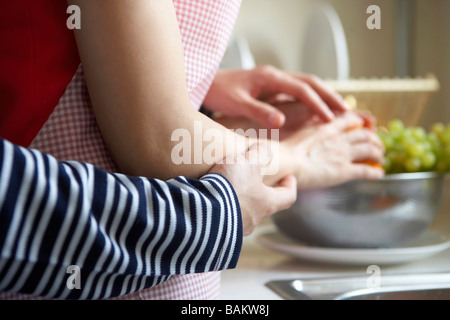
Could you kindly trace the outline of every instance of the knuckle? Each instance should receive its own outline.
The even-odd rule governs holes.
[[[277,71],[278,70],[274,67],[270,65],[263,65],[256,67],[256,69],[255,69],[260,75],[265,76],[275,76]]]
[[[339,129],[334,121],[330,123],[328,123],[319,127],[318,132],[320,134],[326,137],[330,137],[337,138],[339,133]]]
[[[310,84],[307,82],[302,81],[300,82],[296,82],[296,86],[297,90],[299,90],[303,94],[309,96],[313,94],[313,91]]]
[[[291,197],[287,203],[284,209],[290,208],[293,204],[294,205],[297,199],[297,195],[296,192],[292,192],[294,193],[291,196]]]
[[[370,171],[368,167],[366,166],[358,166],[356,170],[355,171],[355,178],[360,179],[364,179],[369,177],[369,171]]]
[[[379,156],[379,154],[376,149],[368,145],[367,144],[364,151],[367,158],[373,159],[377,159]]]
[[[321,85],[323,81],[322,80],[319,76],[313,74],[310,74],[306,75],[306,76],[309,82],[314,84]]]
[[[361,130],[357,130],[361,136],[362,140],[367,141],[374,141],[374,136],[371,131],[368,130],[368,129],[365,129]]]
[[[373,131],[369,129],[366,128],[362,131],[364,131],[369,139],[371,139],[371,141],[375,142],[380,140],[377,134]]]

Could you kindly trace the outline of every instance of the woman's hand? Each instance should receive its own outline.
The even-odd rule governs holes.
[[[230,155],[224,160],[224,164],[219,164],[213,167],[210,172],[224,175],[230,182],[233,186],[238,197],[241,209],[243,224],[244,236],[251,234],[257,225],[264,219],[281,210],[289,208],[295,202],[297,194],[296,181],[292,175],[287,176],[279,181],[277,186],[271,187],[263,183],[263,177],[264,167],[271,161],[272,155],[267,153],[265,147],[260,143],[255,143],[244,154]]]
[[[334,185],[355,179],[377,179],[383,176],[384,172],[380,167],[371,165],[364,161],[368,160],[372,163],[383,163],[384,147],[381,141],[373,130],[363,127],[364,123],[363,119],[354,112],[346,112],[331,122],[314,125],[299,131],[286,140],[282,142],[297,160],[298,168],[296,176],[299,188],[314,188]],[[356,130],[348,130],[359,126],[364,128]]]
[[[261,66],[251,70],[219,70],[204,102],[206,108],[228,116],[244,116],[267,128],[279,128],[283,126],[287,118],[283,111],[274,106],[280,102],[291,101],[301,102],[324,121],[329,121],[335,117],[334,112],[346,112],[347,108],[340,95],[327,86],[324,82],[315,76],[296,73],[288,73],[271,66]]]
[[[270,139],[272,131],[276,131],[279,140],[283,140],[291,136],[300,130],[324,122],[320,117],[302,103],[295,101],[284,101],[282,102],[277,102],[274,106],[286,116],[284,125],[278,129],[272,129],[246,117],[242,116],[228,116],[224,115],[216,116],[214,120],[226,127],[233,130],[242,129],[242,130],[255,129],[258,135],[260,129],[265,129],[266,138]]]

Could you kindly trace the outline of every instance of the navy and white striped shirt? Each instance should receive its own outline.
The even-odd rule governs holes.
[[[124,295],[159,284],[174,275],[222,270],[236,267],[242,244],[242,223],[238,199],[230,183],[220,174],[208,174],[198,180],[181,177],[167,181],[107,173],[89,164],[78,162],[59,162],[54,158],[35,150],[19,147],[0,138],[0,291],[24,293],[50,298],[65,299],[100,299]],[[66,284],[68,277],[67,268],[73,265],[79,267],[81,274],[81,290],[70,290]]]

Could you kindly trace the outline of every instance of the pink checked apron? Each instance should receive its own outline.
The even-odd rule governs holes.
[[[190,97],[194,107],[199,108],[212,82],[226,48],[238,13],[241,0],[173,0],[176,9],[183,43],[187,81]],[[81,64],[53,112],[32,143],[30,147],[55,156],[59,161],[72,160],[88,162],[110,172],[118,171],[105,145],[101,135],[91,105]],[[160,285],[131,294],[116,299],[163,299],[167,300],[182,299],[218,299],[220,287],[220,272],[204,273],[174,276]],[[4,293],[0,292],[0,299],[40,299],[29,295]]]

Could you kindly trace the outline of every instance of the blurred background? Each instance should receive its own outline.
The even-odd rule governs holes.
[[[421,78],[433,74],[439,82],[439,88],[432,95],[417,124],[428,128],[433,123],[439,121],[450,123],[450,0],[444,0],[317,0],[243,0],[242,7],[234,33],[234,41],[224,63],[231,67],[237,66],[236,50],[240,52],[240,64],[244,67],[266,64],[270,64],[286,70],[294,71],[313,72],[326,79],[369,78]],[[380,8],[381,29],[369,29],[365,23],[371,15],[366,9],[374,3]],[[328,19],[331,24],[332,35],[338,43],[330,44],[329,31],[324,26],[324,19]],[[330,51],[330,46],[334,45],[339,53]],[[341,22],[336,23],[334,14]]]
[[[269,64],[290,71],[313,73],[325,79],[346,97],[354,97],[357,107],[365,106],[376,114],[378,125],[394,115],[409,125],[423,126],[427,131],[436,122],[450,124],[450,0],[243,0],[235,30],[223,62],[223,68],[251,68],[257,65]],[[223,273],[224,290],[234,299],[254,286],[252,299],[264,294],[260,284],[264,281],[302,277],[306,274],[329,272],[341,274],[347,269],[332,264],[328,269],[321,269],[320,264],[308,263],[279,259],[264,248],[252,246],[251,237],[246,239],[237,272]],[[291,245],[286,246],[270,236],[277,233],[263,233],[270,229],[287,234],[274,219],[268,219],[257,229],[266,241],[265,246],[292,256],[303,253],[313,258],[314,248]],[[447,173],[441,205],[430,227],[439,234],[450,235],[450,177]],[[448,271],[448,251],[446,256],[436,254],[436,259],[419,261],[414,265],[428,272],[439,266]],[[301,221],[311,221],[318,218],[313,213],[303,220],[290,217],[285,218],[286,226],[295,227],[290,235],[298,234],[303,236],[304,232],[298,232]],[[377,24],[370,19],[375,12],[367,9],[374,4],[380,8],[380,29],[369,29],[366,21]],[[317,196],[307,195],[301,200],[315,211],[321,203]],[[319,225],[326,230],[322,235],[329,239],[330,229],[336,224],[336,220],[325,218]],[[410,268],[399,265],[391,268],[383,266],[383,272],[411,273]],[[355,188],[349,196],[349,202],[359,203],[359,189]],[[302,201],[298,201],[294,211],[303,215]],[[431,213],[415,205],[410,212]],[[393,196],[394,202],[384,202],[388,211],[398,199]],[[385,185],[379,199],[388,199]],[[337,213],[342,207],[334,204],[324,207],[335,209]],[[398,190],[413,186],[406,180]],[[359,238],[354,231],[345,233]],[[319,215],[327,210],[317,210]],[[337,199],[332,196],[325,196],[329,199]],[[328,258],[333,257],[328,250]],[[277,213],[278,219],[284,218]],[[275,223],[277,228],[271,229]],[[318,234],[316,227],[314,234]]]
[[[378,81],[376,87],[386,92],[369,93],[369,96],[382,97],[379,102],[381,110],[378,114],[382,115],[394,108],[403,108],[404,120],[414,111],[424,105],[418,116],[410,125],[420,125],[427,129],[435,122],[450,123],[450,0],[258,0],[243,0],[241,9],[231,42],[223,63],[223,67],[237,67],[250,68],[256,65],[270,64],[285,70],[314,73],[335,83],[341,83],[356,79],[362,83],[366,80],[389,80],[388,82]],[[444,200],[441,211],[435,222],[435,228],[450,232],[450,182],[447,178]],[[367,13],[368,7],[374,4],[380,8],[380,29],[368,29],[367,22],[373,13]],[[407,93],[391,92],[403,88],[403,79],[423,79],[432,74],[436,83],[415,81],[412,85],[407,81]],[[426,101],[418,101],[424,98],[418,91],[425,91]]]

